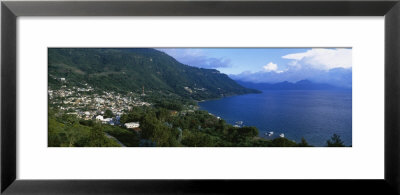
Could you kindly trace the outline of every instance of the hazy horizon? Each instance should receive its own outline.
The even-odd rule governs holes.
[[[232,79],[256,83],[277,83],[285,81],[294,83],[301,80],[308,80],[319,83],[325,83],[341,87],[346,87],[351,88],[352,82],[352,48],[156,48],[166,53],[182,63],[191,66],[203,68],[217,69],[222,73],[229,75]]]

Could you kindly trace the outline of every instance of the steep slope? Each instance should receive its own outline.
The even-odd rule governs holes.
[[[141,92],[143,86],[146,91],[177,94],[182,97],[192,98],[197,100],[249,93],[257,93],[257,90],[249,89],[241,86],[227,76],[214,69],[206,69],[193,67],[186,65],[180,63],[170,56],[158,50],[147,48],[137,48],[133,49],[125,48],[48,48],[48,55],[49,87],[59,87],[62,84],[55,78],[66,78],[68,86],[80,86],[87,83],[99,90],[109,90],[123,93],[130,92]]]

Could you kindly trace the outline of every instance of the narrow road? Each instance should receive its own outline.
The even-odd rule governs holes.
[[[113,136],[105,132],[104,132],[106,137],[107,137],[114,140],[122,147],[126,147],[126,146]]]

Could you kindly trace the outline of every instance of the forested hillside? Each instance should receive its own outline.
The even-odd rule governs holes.
[[[133,92],[142,92],[143,88],[149,92],[157,92],[165,94],[175,94],[179,96],[196,100],[201,100],[248,93],[257,93],[257,90],[249,89],[241,86],[227,76],[214,69],[210,69],[198,68],[182,64],[170,56],[160,51],[154,49],[146,48],[128,49],[130,48],[108,48],[104,49],[96,48],[48,48],[48,54],[49,88],[56,88],[62,85],[73,86],[80,86],[87,83],[97,89],[122,93]],[[64,78],[69,82],[63,83],[56,78]]]

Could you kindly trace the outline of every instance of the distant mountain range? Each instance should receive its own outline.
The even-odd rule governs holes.
[[[287,81],[283,82],[275,83],[255,83],[236,80],[237,83],[245,87],[250,88],[261,90],[333,90],[346,89],[327,84],[319,83],[315,83],[308,80],[303,80],[293,83]]]
[[[181,63],[165,53],[151,48],[48,48],[48,72],[49,76],[48,80],[50,88],[56,88],[62,85],[73,86],[82,86],[85,82],[99,90],[122,92],[141,92],[143,87],[147,91],[151,91],[166,94],[175,94],[187,98],[198,100],[250,93],[258,93],[259,91],[241,86],[225,74],[220,73],[218,70],[193,67]],[[66,82],[61,82],[58,78],[65,78]]]

